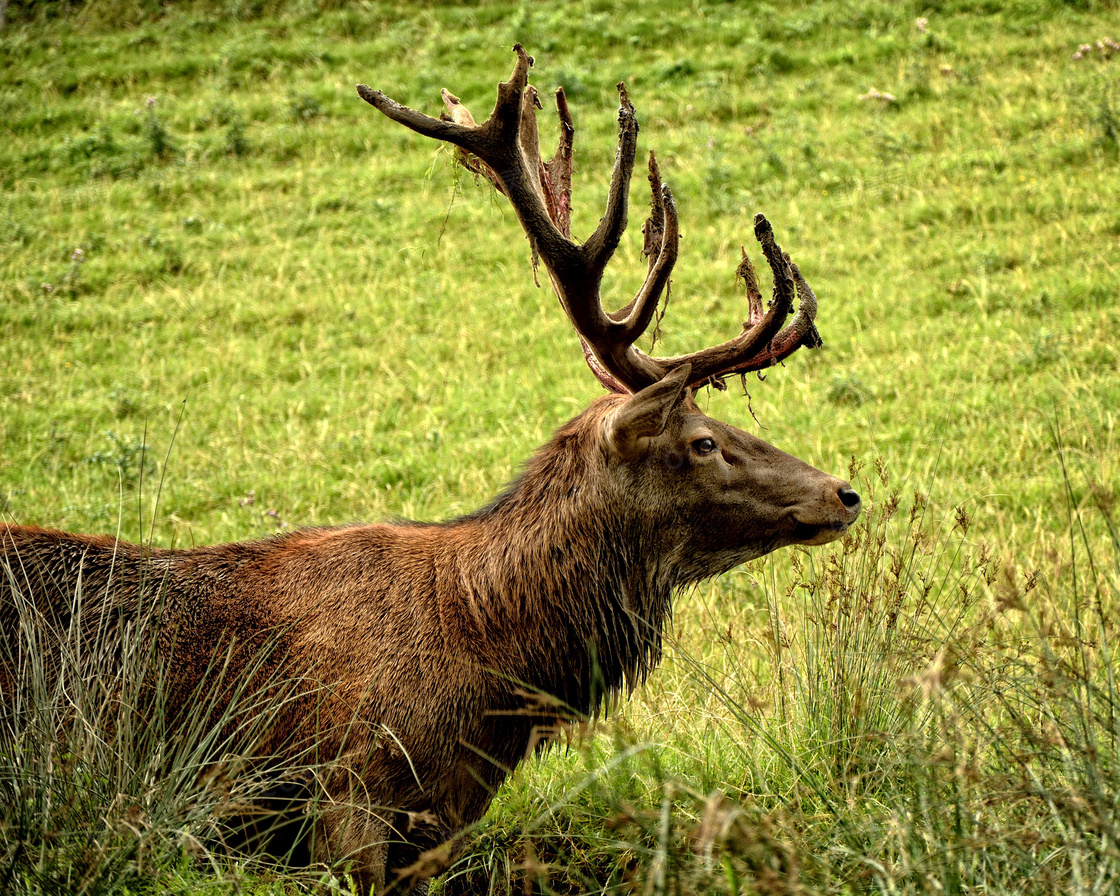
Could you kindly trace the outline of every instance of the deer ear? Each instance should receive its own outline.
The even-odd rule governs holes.
[[[655,383],[632,395],[608,420],[606,426],[607,443],[615,454],[624,460],[635,460],[644,453],[648,440],[661,434],[665,429],[671,412],[687,393],[688,380],[691,373],[691,365],[686,363]]]

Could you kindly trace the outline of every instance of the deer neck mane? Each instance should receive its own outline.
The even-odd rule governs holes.
[[[607,396],[561,428],[530,460],[521,476],[489,506],[452,524],[470,530],[461,561],[470,596],[506,674],[585,713],[595,713],[612,694],[635,687],[660,660],[662,630],[671,613],[671,595],[677,580],[656,526],[619,501],[608,480],[601,421],[615,400]]]

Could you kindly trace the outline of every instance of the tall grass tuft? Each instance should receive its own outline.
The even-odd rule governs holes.
[[[0,689],[5,697],[0,713],[0,891],[7,893],[125,894],[151,890],[224,892],[238,887],[246,869],[259,876],[268,866],[237,852],[238,845],[268,839],[284,817],[267,806],[278,806],[277,794],[296,792],[292,782],[307,781],[319,770],[309,755],[279,764],[253,754],[253,747],[307,683],[270,680],[261,685],[257,668],[230,668],[219,652],[201,687],[189,695],[176,694],[159,630],[161,583],[154,579],[135,596],[87,593],[79,580],[66,607],[51,606],[29,588],[23,571],[16,562],[0,565],[14,605],[2,608],[5,624],[15,624],[0,641]],[[256,662],[266,662],[267,649]]]

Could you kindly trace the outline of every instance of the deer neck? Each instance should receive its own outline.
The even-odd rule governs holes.
[[[522,477],[490,507],[462,521],[472,531],[461,556],[469,612],[476,615],[488,657],[510,680],[555,697],[581,712],[596,712],[604,698],[640,683],[660,659],[662,628],[670,614],[675,564],[655,524],[632,515],[612,497],[599,447],[597,421],[576,418],[533,458]]]

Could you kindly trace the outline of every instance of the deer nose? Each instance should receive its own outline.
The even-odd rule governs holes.
[[[846,509],[855,517],[859,513],[861,505],[861,499],[859,495],[855,490],[845,484],[839,488],[837,492],[837,496]]]

